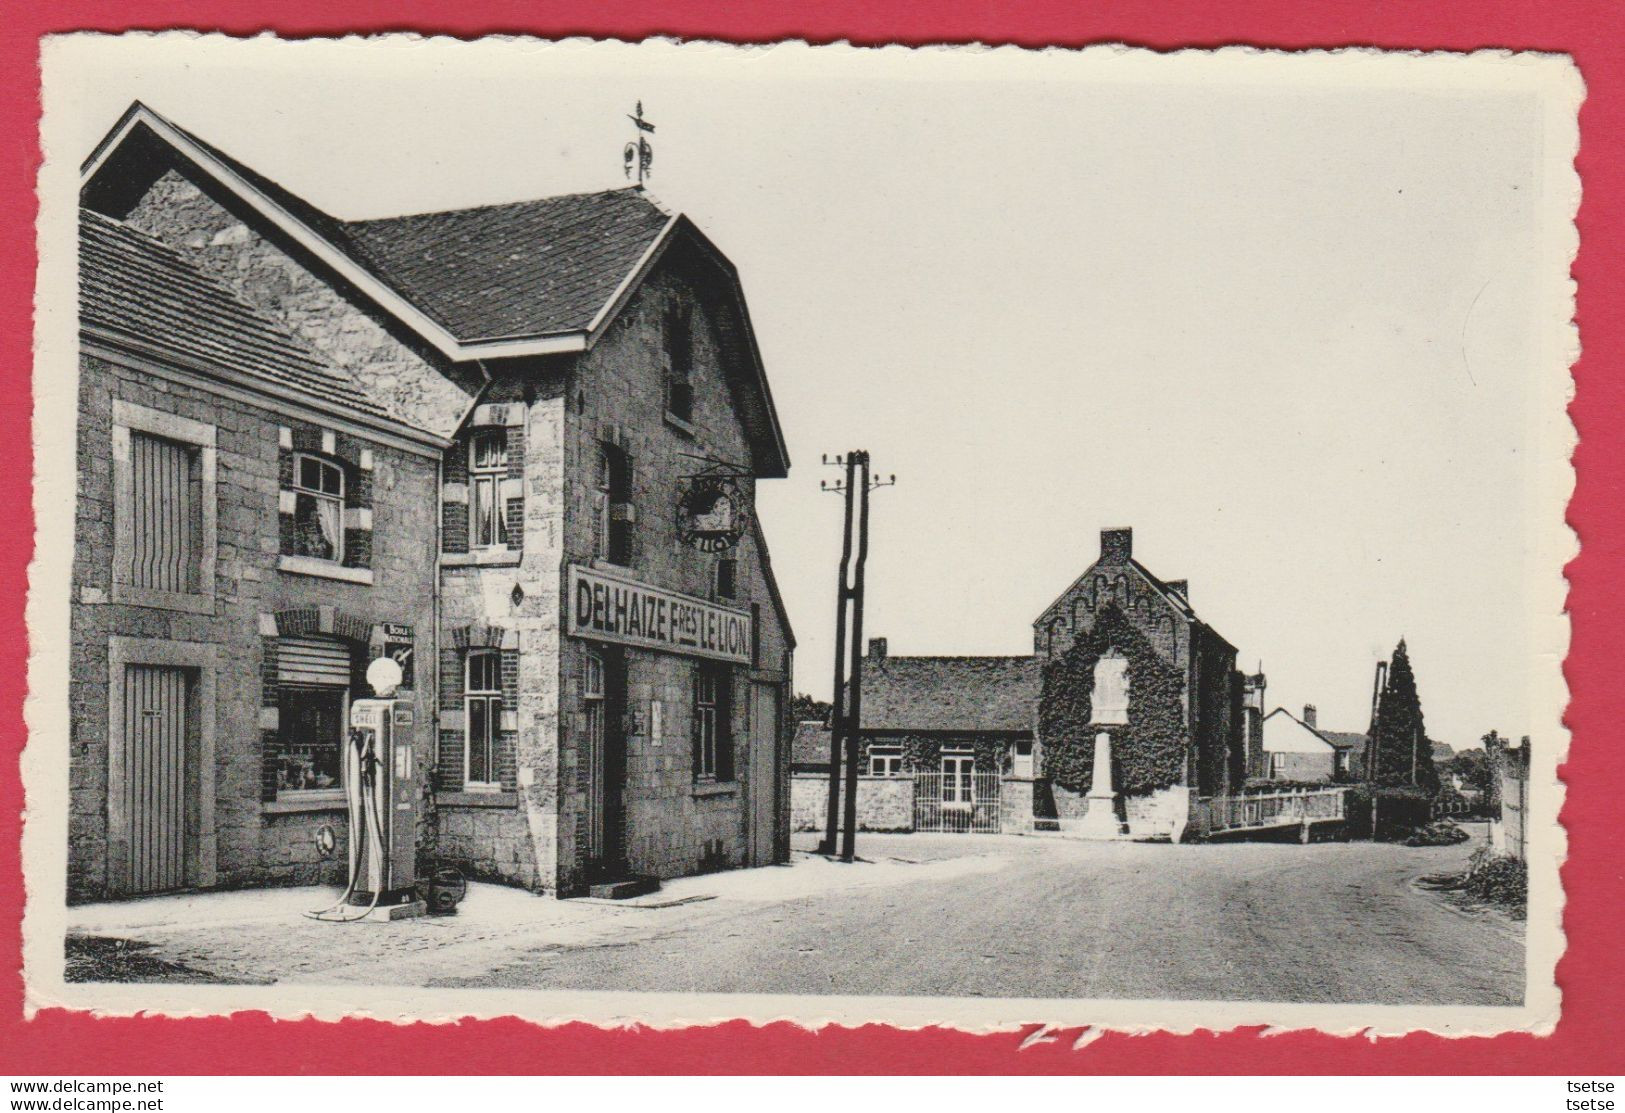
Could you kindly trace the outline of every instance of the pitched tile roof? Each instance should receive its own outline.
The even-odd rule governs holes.
[[[1317,732],[1338,750],[1347,750],[1356,753],[1363,753],[1366,743],[1366,734],[1354,732],[1336,732],[1317,728]]]
[[[954,731],[958,732],[1031,731],[1040,693],[1039,669],[1034,657],[889,657],[866,660],[863,676],[861,729],[868,731]]]
[[[206,276],[157,239],[97,212],[80,210],[80,325],[101,329],[167,355],[238,372],[267,383],[296,389],[321,400],[378,417],[385,411],[365,395],[346,374],[218,282]]]
[[[587,330],[672,219],[637,189],[619,189],[459,210],[344,223],[344,246],[353,256],[463,342]]]
[[[795,765],[816,765],[829,766],[830,729],[820,720],[802,720],[797,723],[791,746],[791,762]]]
[[[335,218],[196,135],[171,123],[176,129],[419,308],[462,342],[586,330],[672,218],[636,187],[353,222]]]

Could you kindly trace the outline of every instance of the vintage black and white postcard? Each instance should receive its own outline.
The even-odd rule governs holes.
[[[179,34],[58,36],[45,42],[30,678],[25,958],[30,1003],[101,1011],[447,1020],[470,1015],[666,1025],[733,1019],[1186,1030],[1258,1024],[1346,1033],[1549,1031],[1560,1011],[1564,608],[1569,458],[1579,76],[1566,57],[1529,54],[981,49],[386,38],[294,41]]]

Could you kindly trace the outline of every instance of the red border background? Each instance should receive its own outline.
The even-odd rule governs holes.
[[[1110,5],[1048,0],[1015,6],[980,0],[850,0],[827,4],[596,3],[583,0],[537,5],[516,0],[465,0],[456,4],[314,0],[193,0],[185,5],[148,1],[14,0],[0,30],[0,344],[0,443],[13,444],[17,463],[0,474],[10,525],[0,537],[0,818],[0,1074],[414,1073],[830,1073],[1625,1074],[1625,882],[1625,858],[1615,826],[1625,812],[1625,748],[1618,743],[1625,631],[1612,604],[1625,534],[1624,441],[1610,422],[1625,411],[1623,380],[1625,226],[1620,211],[1625,160],[1625,7],[1608,0],[1521,0],[1385,4],[1364,0],[1114,0]],[[39,37],[57,31],[157,29],[181,25],[244,35],[272,29],[290,37],[401,30],[472,37],[490,33],[640,37],[659,34],[753,42],[790,38],[870,44],[990,42],[1037,47],[1123,41],[1165,50],[1236,43],[1287,48],[1365,45],[1410,49],[1535,49],[1573,54],[1589,89],[1581,114],[1582,244],[1575,271],[1584,355],[1575,370],[1578,486],[1569,516],[1585,547],[1570,569],[1573,640],[1567,668],[1573,745],[1565,767],[1570,857],[1564,869],[1568,950],[1558,969],[1564,1015],[1554,1036],[1451,1040],[1422,1035],[1378,1041],[1304,1034],[1259,1039],[1256,1029],[1220,1035],[1105,1037],[1074,1053],[1070,1035],[1020,1051],[1022,1035],[972,1036],[938,1030],[908,1033],[874,1027],[813,1033],[780,1023],[757,1031],[741,1023],[678,1032],[602,1031],[582,1024],[549,1030],[516,1021],[467,1022],[451,1027],[273,1022],[259,1013],[226,1020],[94,1019],[54,1011],[21,1020],[19,840],[23,797],[17,775],[27,663],[22,590],[32,552],[29,469],[20,466],[29,435]]]

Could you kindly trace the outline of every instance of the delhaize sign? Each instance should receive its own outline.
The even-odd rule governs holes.
[[[568,632],[574,636],[744,664],[752,661],[752,634],[750,614],[722,607],[701,599],[647,585],[611,577],[574,564],[570,567]]]

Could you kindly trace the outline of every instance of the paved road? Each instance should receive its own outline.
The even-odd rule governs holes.
[[[1465,847],[1421,849],[1365,844],[1091,844],[1057,840],[914,835],[869,838],[863,852],[879,859],[893,854],[920,862],[917,882],[899,868],[888,882],[767,901],[716,900],[597,944],[539,946],[478,977],[447,979],[440,984],[674,991],[1101,998],[1229,999],[1359,1003],[1517,1004],[1523,995],[1522,927],[1493,912],[1466,913],[1408,884],[1419,874],[1460,867],[1469,852]]]

